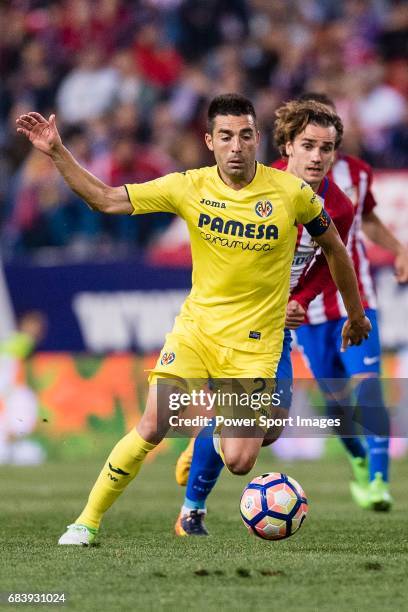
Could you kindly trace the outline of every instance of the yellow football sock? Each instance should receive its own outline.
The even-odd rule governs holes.
[[[221,442],[221,438],[219,432],[217,432],[217,428],[216,428],[213,433],[213,442],[214,448],[216,452],[220,457],[225,465],[226,465],[224,454],[222,450]]]
[[[191,458],[193,458],[192,457],[194,450],[195,438],[191,438],[187,446],[184,450],[183,452]]]
[[[141,438],[137,431],[133,429],[118,442],[111,452],[101,472],[90,493],[87,504],[75,523],[98,529],[103,515],[115,501],[127,486],[137,475],[146,456],[156,445],[147,442]]]

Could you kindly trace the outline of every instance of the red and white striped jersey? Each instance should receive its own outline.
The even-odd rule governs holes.
[[[306,310],[314,298],[321,293],[331,280],[331,276],[326,259],[320,248],[307,231],[304,226],[298,226],[298,236],[291,270],[290,287],[292,297],[296,294],[296,298]],[[342,239],[346,244],[349,231],[353,221],[353,207],[349,198],[326,176],[320,186],[317,194],[336,227]]]
[[[347,249],[353,261],[358,281],[361,298],[365,308],[376,308],[376,297],[368,259],[366,255],[362,237],[362,216],[372,211],[376,204],[371,190],[372,178],[372,170],[369,165],[357,158],[347,155],[339,155],[328,177],[350,198],[354,211],[354,218],[349,233],[347,244]],[[327,277],[327,270],[323,273],[324,263],[317,258],[312,267],[309,265],[310,272],[300,277],[293,287],[292,297],[308,309],[307,314],[307,321],[311,324],[319,324],[329,320],[334,320],[347,316],[343,301],[330,275]],[[312,270],[317,264],[324,276],[321,294],[313,293],[317,286],[308,287],[311,275],[313,280],[319,271]],[[325,200],[325,207],[333,218],[337,200],[332,200],[329,193]],[[281,169],[286,168],[286,160],[281,160],[272,165]],[[310,295],[312,299],[309,305]]]
[[[291,271],[290,282],[291,297],[295,298],[306,310],[315,298],[321,294],[329,284],[333,282],[326,259],[317,244],[310,235],[304,226],[298,225],[298,234]],[[351,201],[339,188],[333,181],[325,177],[320,186],[317,193],[326,211],[330,216],[345,244],[347,242],[348,234],[354,218],[354,209]],[[279,160],[272,165],[283,171],[286,167],[286,160]]]
[[[351,200],[354,208],[354,219],[348,235],[347,249],[353,261],[357,277],[360,293],[364,308],[376,308],[376,299],[374,286],[370,270],[370,265],[366,254],[362,236],[362,216],[372,211],[376,204],[371,190],[372,180],[372,170],[369,165],[359,159],[346,155],[340,155],[336,161],[329,175],[340,188]],[[308,320],[312,325],[347,316],[343,301],[332,279],[320,295],[315,298],[311,303],[308,310]]]

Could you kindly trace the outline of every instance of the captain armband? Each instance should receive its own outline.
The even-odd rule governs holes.
[[[308,232],[312,237],[316,237],[321,235],[325,233],[331,223],[331,218],[324,208],[323,208],[318,216],[308,223],[304,224],[304,226]]]

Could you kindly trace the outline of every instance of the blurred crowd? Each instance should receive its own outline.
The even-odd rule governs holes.
[[[88,258],[100,253],[116,256],[147,245],[170,221],[170,215],[147,215],[139,218],[103,217],[88,210],[64,185],[48,158],[32,149],[27,141],[15,133],[15,117],[32,109],[47,116],[54,111],[65,143],[83,166],[111,185],[150,180],[175,170],[183,170],[214,162],[203,143],[207,102],[216,94],[231,91],[242,92],[254,101],[263,135],[259,159],[267,164],[279,156],[272,143],[273,113],[280,103],[305,91],[323,91],[333,98],[346,126],[344,148],[380,168],[408,168],[408,4],[402,0],[111,0],[12,0],[0,3],[0,220],[4,257],[44,253],[47,249],[77,258]]]

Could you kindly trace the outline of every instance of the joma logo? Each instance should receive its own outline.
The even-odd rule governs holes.
[[[226,204],[224,202],[220,202],[203,198],[200,201],[201,204],[206,204],[204,205],[220,208],[226,208]]]

